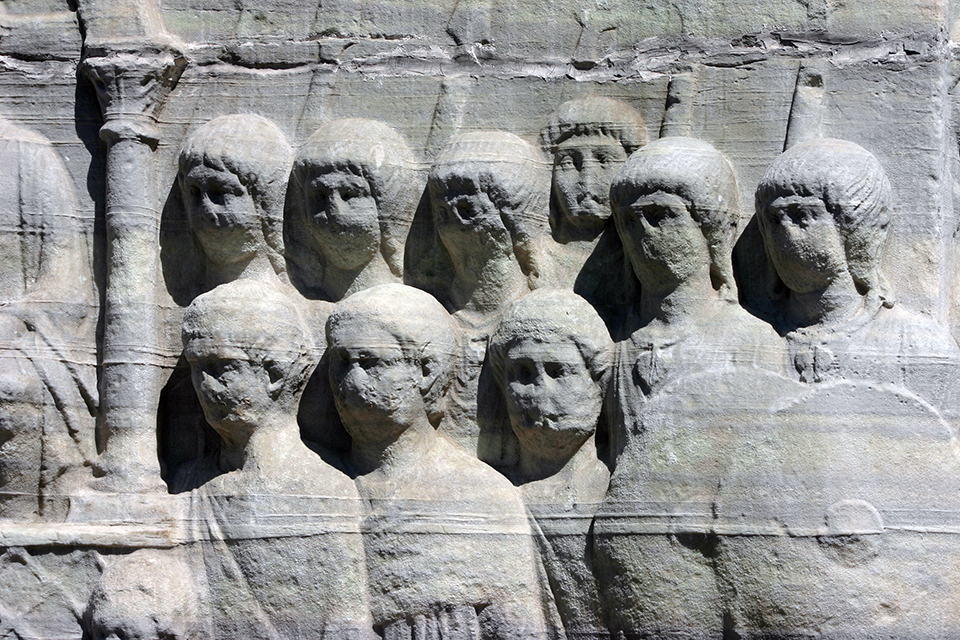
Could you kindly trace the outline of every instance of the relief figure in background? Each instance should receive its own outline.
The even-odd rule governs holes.
[[[323,329],[332,304],[356,292],[376,285],[402,281],[404,246],[423,187],[418,165],[406,141],[397,131],[379,121],[348,117],[324,123],[306,140],[297,153],[288,188],[284,218],[284,237],[290,274],[294,284],[307,299],[311,325],[315,331],[315,341],[321,348],[325,339]],[[342,453],[349,448],[349,439],[343,429],[330,395],[326,361],[318,358],[320,362],[307,385],[299,413],[302,435],[311,444]]]
[[[284,236],[291,279],[307,299],[336,302],[357,291],[376,285],[403,281],[403,249],[422,188],[415,159],[406,141],[393,128],[375,120],[348,118],[325,123],[309,137],[297,153],[288,190],[284,223]]]
[[[310,638],[323,637],[368,638],[371,634],[360,524],[362,507],[352,480],[322,460],[301,441],[296,415],[301,392],[314,363],[312,337],[296,304],[279,287],[251,280],[236,280],[198,297],[186,311],[183,327],[184,350],[205,416],[222,440],[218,463],[221,473],[190,494],[195,564],[204,577],[213,636],[228,638]]]
[[[490,341],[490,359],[505,398],[511,426],[520,443],[519,465],[508,474],[519,489],[532,518],[531,522],[561,620],[568,638],[594,638],[603,633],[603,622],[592,564],[592,519],[606,492],[611,473],[599,457],[596,434],[611,366],[613,345],[606,327],[594,309],[581,297],[567,290],[540,289],[509,305]]]
[[[59,520],[66,516],[67,495],[88,479],[89,467],[97,459],[94,418],[97,410],[95,325],[97,317],[91,254],[80,220],[72,178],[49,141],[0,118],[0,183],[2,230],[0,241],[0,344],[6,356],[0,376],[0,518]]]
[[[189,235],[173,243],[173,237],[163,250],[168,287],[177,301],[185,305],[197,295],[221,284],[239,279],[257,280],[290,289],[283,256],[283,204],[293,153],[284,135],[276,125],[261,117],[247,114],[223,115],[202,125],[187,138],[180,152],[175,198],[182,206]],[[214,465],[220,440],[206,423],[189,377],[186,361],[181,360],[162,393],[159,412],[160,454],[169,487],[176,492],[191,490],[216,473]]]
[[[622,244],[612,221],[609,198],[610,184],[617,171],[630,154],[647,143],[647,132],[641,115],[629,105],[611,98],[592,96],[562,103],[541,133],[542,146],[553,157],[553,173],[550,206],[550,225],[553,238],[558,244],[558,260],[576,292],[592,303],[614,332],[624,330],[637,320],[630,314],[639,296],[639,289],[629,261],[624,258]]]
[[[219,117],[203,125],[190,135],[180,152],[178,182],[190,231],[204,257],[203,291],[209,290],[220,284],[241,278],[286,282],[282,233],[284,196],[292,159],[292,150],[284,135],[275,124],[259,116],[239,114]]]
[[[401,285],[383,285],[357,293],[337,305],[327,322],[331,383],[338,411],[353,440],[349,461],[366,508],[363,530],[374,626],[385,640],[441,638],[525,638],[546,638],[545,610],[550,605],[548,591],[539,581],[534,546],[523,503],[514,487],[494,470],[451,444],[436,428],[443,415],[446,391],[457,355],[455,324],[440,304],[426,292]]]
[[[534,146],[509,132],[483,131],[456,135],[438,156],[429,174],[428,184],[436,236],[435,257],[448,266],[444,286],[435,292],[464,330],[463,351],[452,383],[448,413],[441,430],[471,453],[495,463],[506,457],[501,430],[507,422],[504,407],[493,400],[499,397],[485,360],[487,339],[495,326],[501,310],[511,301],[548,281],[557,272],[548,254],[551,243],[547,220],[549,176],[544,158]],[[412,283],[421,274],[410,273]]]
[[[854,143],[832,139],[818,139],[795,145],[769,165],[756,191],[757,214],[767,253],[776,270],[783,293],[778,327],[788,340],[793,374],[806,383],[852,378],[896,385],[917,394],[945,414],[956,416],[959,350],[949,333],[931,318],[910,312],[897,305],[880,268],[892,215],[892,191],[881,164],[871,153]]]

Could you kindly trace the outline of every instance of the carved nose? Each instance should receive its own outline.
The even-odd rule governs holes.
[[[599,189],[602,181],[602,172],[597,162],[592,160],[585,160],[580,175],[580,184],[584,191],[600,195]]]
[[[334,190],[331,194],[329,198],[329,210],[331,215],[335,215],[339,213],[343,208],[345,203],[341,195],[338,191]]]

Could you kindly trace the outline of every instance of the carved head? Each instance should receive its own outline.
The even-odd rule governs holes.
[[[537,244],[545,238],[547,229],[548,177],[546,161],[536,148],[513,134],[496,131],[481,131],[456,135],[440,153],[430,171],[428,181],[437,231],[441,242],[460,271],[471,273],[480,269],[488,251],[494,247],[510,249],[524,274],[532,284],[542,275]]]
[[[202,638],[202,626],[198,603],[199,599],[189,571],[174,551],[141,549],[108,565],[90,598],[86,613],[86,623],[93,640],[188,640]]]
[[[190,363],[193,382],[207,421],[224,437],[228,439],[254,431],[265,416],[281,411],[295,415],[300,394],[313,364],[311,357],[313,346],[311,336],[295,303],[277,288],[254,280],[237,280],[222,285],[195,298],[185,312],[182,334],[185,357]]]
[[[879,266],[891,216],[892,191],[882,167],[875,156],[855,143],[833,139],[818,139],[797,144],[781,155],[767,168],[756,191],[756,210],[766,250],[781,280],[791,291],[815,290],[848,271],[861,295],[874,294],[883,297],[885,293]]]
[[[278,274],[284,272],[282,227],[283,201],[292,158],[292,151],[283,133],[273,124],[262,117],[251,115],[225,115],[206,123],[189,136],[180,153],[178,180],[191,229],[209,260],[216,264],[228,264],[247,260],[259,251],[265,251]]]
[[[648,286],[658,283],[669,284],[683,281],[700,268],[704,262],[708,263],[711,283],[721,296],[736,301],[736,286],[733,275],[731,256],[740,219],[739,187],[734,169],[725,156],[708,143],[689,138],[667,137],[651,142],[633,154],[620,169],[611,186],[611,200],[614,218],[625,249],[642,284]]]
[[[541,133],[542,146],[553,158],[553,178],[551,200],[555,216],[560,215],[568,224],[595,227],[598,233],[610,215],[609,200],[609,186],[616,172],[628,156],[648,142],[645,123],[637,111],[625,103],[607,97],[588,97],[565,102],[559,107]],[[551,222],[555,227],[556,221],[552,218]]]
[[[499,385],[504,394],[512,427],[523,447],[546,457],[554,457],[561,453],[574,453],[596,429],[611,363],[613,345],[605,325],[595,310],[582,298],[568,290],[540,289],[512,303],[505,311],[497,328],[491,336],[488,353]]]
[[[384,424],[400,424],[408,417],[426,414],[435,427],[443,416],[443,399],[451,378],[457,346],[456,330],[449,314],[431,295],[414,288],[397,284],[387,284],[361,291],[338,303],[326,323],[331,384],[335,401],[345,427],[355,440],[389,438],[396,434],[381,433]]]
[[[295,159],[286,209],[285,238],[290,259],[303,270],[309,270],[311,264],[330,265],[346,270],[361,269],[379,253],[395,276],[401,279],[403,267],[403,248],[414,214],[421,185],[414,157],[407,143],[400,134],[384,123],[369,119],[349,118],[328,122],[315,131],[301,147]]]

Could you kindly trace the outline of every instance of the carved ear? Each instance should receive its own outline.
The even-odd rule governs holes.
[[[420,364],[421,373],[420,388],[421,394],[426,398],[437,381],[437,377],[440,369],[439,364],[433,356],[425,353],[427,345],[424,345],[419,352],[417,358]]]
[[[275,400],[279,398],[289,384],[288,376],[290,372],[284,370],[280,363],[267,357],[262,364],[269,377],[268,392],[271,398]]]
[[[429,344],[425,344],[420,350],[417,357],[421,372],[419,388],[422,397],[428,414],[433,415],[437,413],[437,404],[443,396],[443,375],[444,369],[443,362],[434,355],[426,352]]]

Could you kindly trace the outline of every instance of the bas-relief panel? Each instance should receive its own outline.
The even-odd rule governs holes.
[[[58,83],[49,123],[28,112],[44,85],[37,68],[0,84],[8,124],[0,132],[5,173],[5,353],[0,480],[5,592],[0,601],[0,628],[13,637],[436,638],[687,637],[951,637],[957,633],[957,410],[959,350],[949,331],[954,252],[951,166],[957,154],[942,77],[948,62],[935,41],[896,40],[848,46],[809,35],[736,45],[624,50],[649,24],[613,34],[599,23],[628,19],[608,9],[556,11],[580,26],[584,44],[562,62],[540,59],[542,41],[515,36],[531,15],[522,6],[510,22],[496,3],[477,3],[436,36],[422,14],[397,9],[398,23],[423,21],[422,42],[393,49],[365,40],[317,63],[301,59],[302,43],[276,46],[291,4],[270,15],[244,6],[230,36],[257,34],[263,39],[214,56],[210,46],[139,42],[85,63],[104,107],[103,145],[92,140],[89,80],[80,78],[74,108]],[[110,8],[85,4],[88,40],[103,46]],[[828,26],[850,17],[806,8],[797,21]],[[368,30],[391,13],[383,2],[350,23]],[[172,3],[164,16],[179,35],[188,25]],[[488,34],[501,48],[464,40],[466,32]],[[159,13],[137,13],[149,36]],[[461,56],[422,53],[432,42]]]

